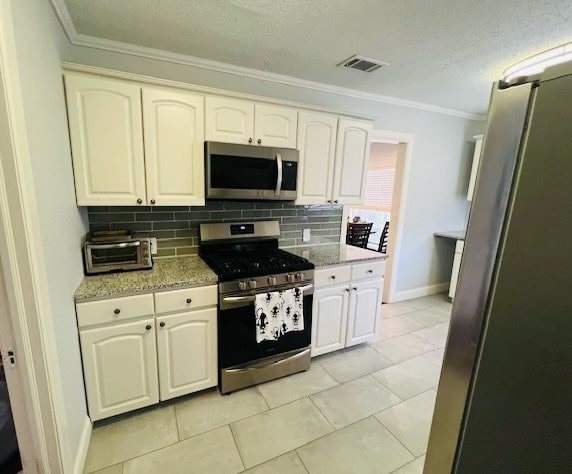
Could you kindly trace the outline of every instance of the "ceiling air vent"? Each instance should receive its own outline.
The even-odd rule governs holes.
[[[369,58],[364,57],[359,55],[354,55],[338,64],[338,66],[342,66],[347,67],[352,69],[356,69],[365,72],[372,72],[382,67],[383,66],[387,66],[388,64],[381,61]]]

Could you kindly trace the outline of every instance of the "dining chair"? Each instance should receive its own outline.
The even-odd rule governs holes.
[[[367,248],[367,245],[373,224],[374,223],[348,223],[347,226],[346,240],[346,244],[355,246],[363,248]]]
[[[381,253],[387,253],[388,234],[389,232],[389,221],[386,221],[380,237],[379,246],[377,251]]]

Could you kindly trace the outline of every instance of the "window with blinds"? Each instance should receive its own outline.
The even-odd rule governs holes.
[[[367,209],[371,209],[389,212],[391,211],[392,199],[395,176],[395,167],[384,167],[382,168],[372,168],[368,169],[366,177],[365,198],[363,207]]]

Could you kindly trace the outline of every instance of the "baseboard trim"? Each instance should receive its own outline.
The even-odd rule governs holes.
[[[447,281],[436,284],[426,286],[398,292],[394,293],[393,297],[392,297],[390,302],[393,303],[430,295],[447,291],[451,282]]]
[[[74,474],[82,474],[84,470],[86,460],[91,437],[92,429],[92,424],[90,419],[86,416],[84,423],[80,440],[74,464]]]

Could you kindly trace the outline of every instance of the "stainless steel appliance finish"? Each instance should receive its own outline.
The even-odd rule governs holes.
[[[295,200],[297,193],[296,188],[297,182],[298,150],[250,145],[244,145],[213,142],[205,142],[206,195],[208,199],[270,200]]]
[[[229,393],[240,389],[272,380],[295,373],[304,371],[310,369],[311,357],[311,352],[310,348],[304,348],[276,356],[261,359],[253,363],[244,364],[228,368],[222,369],[221,374],[221,389],[222,393]]]
[[[244,237],[248,239],[279,238],[280,234],[279,221],[256,221],[251,223],[244,223],[234,231],[231,228],[228,223],[216,223],[200,224],[200,232],[201,242],[206,243],[220,241],[226,241],[230,240],[235,241],[240,237]]]
[[[308,369],[310,364],[310,351],[312,316],[314,265],[303,258],[278,249],[279,224],[276,220],[246,223],[202,224],[200,228],[201,242],[199,254],[219,276],[218,336],[219,362],[219,387],[222,393],[228,393],[252,385]],[[287,332],[275,340],[266,340],[256,343],[255,299],[257,295],[296,288],[303,303],[304,330]]]
[[[84,241],[83,247],[84,265],[84,270],[87,275],[112,272],[151,269],[153,265],[150,238],[133,238],[127,235],[106,239],[91,239],[89,234]]]
[[[572,63],[566,68],[558,67],[558,77],[550,70],[527,83],[504,88],[494,84],[475,195],[473,200],[458,283],[425,464],[425,473],[471,472],[564,472],[572,461],[567,441],[572,437],[572,425],[565,420],[569,411],[572,350],[570,343],[570,283],[572,279],[572,253],[569,241],[572,230],[572,159],[572,136],[569,125],[572,114]]]

